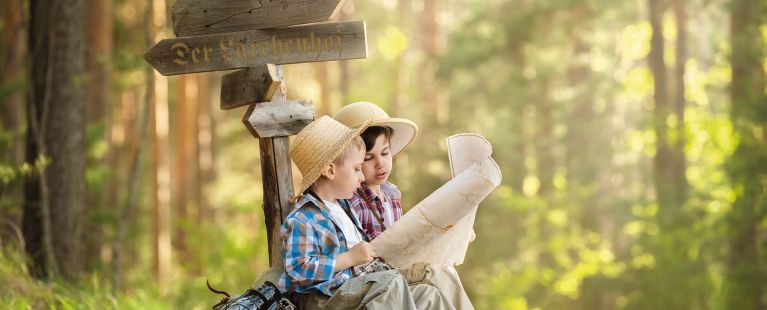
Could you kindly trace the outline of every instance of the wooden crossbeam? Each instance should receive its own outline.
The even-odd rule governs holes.
[[[247,0],[229,0],[225,1],[203,0],[178,0],[172,7],[173,30],[177,37],[197,35],[232,32],[281,27],[293,25],[327,21],[335,16],[345,1],[339,0],[265,0],[261,1]]]

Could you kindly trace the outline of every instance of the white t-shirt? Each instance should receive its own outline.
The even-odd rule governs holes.
[[[336,201],[331,202],[323,199],[323,201],[328,208],[329,208],[334,221],[339,227],[343,233],[346,239],[348,248],[351,249],[355,245],[363,240],[362,236],[361,236],[359,231],[356,227],[354,223],[349,217],[343,209]]]

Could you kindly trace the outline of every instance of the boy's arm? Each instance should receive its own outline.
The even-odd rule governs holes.
[[[310,286],[315,283],[332,280],[337,258],[335,250],[327,256],[321,253],[320,242],[317,238],[320,233],[315,226],[306,219],[302,220],[297,217],[288,218],[285,223],[287,237],[285,241],[284,263],[286,272],[292,283],[301,286]]]
[[[375,255],[371,245],[367,242],[361,241],[348,251],[337,256],[334,272],[337,272],[348,268],[366,263],[372,261]]]

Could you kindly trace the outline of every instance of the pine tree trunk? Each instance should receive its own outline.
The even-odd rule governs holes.
[[[172,178],[171,187],[173,194],[172,203],[174,207],[174,233],[173,244],[174,248],[179,254],[179,262],[185,262],[187,257],[187,239],[185,226],[188,224],[188,186],[190,178],[189,159],[190,156],[189,151],[190,146],[189,141],[190,129],[191,125],[188,117],[191,111],[194,99],[192,92],[195,86],[194,76],[188,75],[176,76],[176,102],[174,112],[176,121],[175,125],[171,126],[171,134],[175,136],[174,166],[172,172]]]
[[[210,211],[210,203],[204,193],[205,186],[213,180],[212,173],[213,175],[212,143],[212,117],[211,78],[212,74],[208,73],[202,73],[197,75],[198,93],[198,100],[197,105],[198,109],[197,118],[198,129],[195,133],[194,137],[197,145],[196,156],[196,163],[198,170],[196,185],[193,193],[198,204],[196,224],[198,228],[207,221]]]
[[[112,121],[111,116],[112,107],[110,93],[110,70],[112,47],[112,0],[87,0],[88,14],[88,45],[87,58],[89,88],[88,86],[87,125],[103,127],[103,135],[101,139],[107,144],[106,148],[107,152],[103,158],[96,159],[96,164],[110,164],[114,155],[109,136]],[[96,266],[99,262],[104,233],[100,225],[88,221],[85,229],[91,233],[85,235],[85,255],[87,259],[88,266]],[[92,191],[88,198],[88,207],[87,214],[93,213],[99,208],[116,205],[110,204],[111,194],[117,185],[114,179],[110,179],[104,184],[105,190]]]
[[[651,48],[648,59],[654,82],[654,93],[653,98],[654,102],[653,121],[656,138],[656,153],[653,160],[654,166],[654,180],[655,190],[660,211],[659,216],[662,226],[668,226],[672,211],[678,207],[674,198],[676,191],[673,180],[673,162],[672,151],[670,147],[667,119],[671,114],[672,109],[669,103],[667,70],[664,58],[664,44],[662,16],[665,10],[661,0],[649,0],[649,18],[652,29]]]
[[[676,45],[676,57],[674,74],[675,82],[675,88],[674,113],[677,120],[677,124],[672,141],[674,164],[673,171],[674,177],[673,179],[675,191],[675,202],[681,205],[687,200],[688,192],[688,182],[686,176],[686,159],[684,151],[685,143],[685,108],[686,104],[684,76],[685,72],[685,65],[687,58],[687,19],[685,9],[684,0],[674,0],[674,12],[676,19],[677,26]]]
[[[3,24],[0,45],[2,55],[5,66],[3,66],[0,75],[3,84],[11,84],[11,86],[18,89],[5,98],[0,98],[2,100],[0,118],[0,128],[7,131],[18,130],[23,116],[24,93],[21,86],[24,79],[23,65],[24,55],[26,53],[25,36],[26,32],[22,23],[22,9],[20,5],[23,1],[15,0],[7,0],[4,5]],[[22,159],[23,143],[18,143],[11,150],[11,154],[14,161]]]
[[[151,100],[153,110],[151,114],[150,129],[150,135],[152,139],[153,149],[152,176],[150,180],[153,195],[152,236],[153,270],[161,292],[166,292],[170,289],[171,257],[171,226],[170,197],[171,193],[170,184],[170,160],[167,149],[169,128],[168,93],[168,83],[167,78],[149,68],[147,82],[148,100]],[[152,0],[148,5],[147,21],[149,42],[149,47],[159,40],[166,23],[165,0]]]
[[[28,149],[27,159],[33,159],[40,155],[49,156],[52,162],[41,175],[39,180],[29,180],[24,209],[31,217],[24,221],[25,231],[34,236],[39,228],[29,227],[34,224],[42,228],[42,237],[46,239],[45,233],[50,233],[50,242],[55,262],[64,277],[74,279],[82,270],[83,215],[85,204],[85,107],[86,97],[82,77],[86,72],[86,35],[83,15],[86,9],[84,0],[66,1],[32,1],[31,8],[30,50],[38,52],[32,61],[32,79],[29,104],[31,108],[30,121],[37,124],[30,131],[30,142],[36,146]],[[46,248],[35,248],[37,244],[31,243],[30,253],[35,260],[33,270],[46,272],[55,271],[50,261],[41,269],[37,260],[39,253],[45,253]],[[49,221],[50,230],[46,232],[46,222]],[[44,223],[29,221],[37,218]],[[46,211],[50,211],[50,217],[46,218]]]
[[[0,99],[0,131],[8,133],[15,133],[24,130],[22,125],[25,118],[24,109],[24,83],[27,78],[24,64],[26,60],[26,28],[23,24],[22,18],[25,14],[22,9],[23,0],[8,0],[2,5],[3,15],[3,25],[0,40],[0,56],[4,64],[0,73],[2,87],[11,91]],[[8,141],[7,153],[0,156],[4,160],[14,166],[20,166],[25,159],[24,155],[25,143],[24,139],[16,138]],[[7,201],[21,201],[23,197],[23,190],[15,186],[0,186],[0,207],[4,206]],[[10,240],[11,236],[0,233],[0,239]],[[15,214],[12,221],[17,222]],[[16,239],[16,235],[11,238]]]

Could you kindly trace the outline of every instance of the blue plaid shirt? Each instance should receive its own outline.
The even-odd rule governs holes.
[[[296,293],[306,292],[314,290],[331,297],[334,290],[353,277],[352,267],[335,273],[333,273],[337,256],[349,250],[347,245],[346,238],[334,222],[329,209],[312,195],[304,194],[297,202],[291,212],[286,218],[280,230],[283,247],[283,254],[285,271],[279,279],[279,288],[284,292],[294,286]],[[339,200],[340,205],[346,209],[350,208],[346,200]],[[353,217],[354,224],[359,226],[359,222]]]

